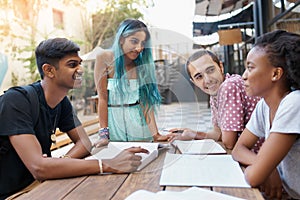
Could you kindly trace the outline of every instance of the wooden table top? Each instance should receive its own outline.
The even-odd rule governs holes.
[[[77,199],[84,199],[86,200],[93,199],[106,200],[104,199],[122,200],[124,199],[134,192],[141,189],[147,190],[152,192],[156,192],[164,190],[173,191],[182,191],[188,189],[189,187],[160,186],[159,183],[166,152],[174,152],[174,149],[165,150],[160,150],[159,155],[155,160],[139,172],[128,174],[95,175],[64,179],[50,180],[45,181],[29,192],[17,198],[18,200],[25,199],[37,200],[44,199],[68,199],[72,200]],[[264,199],[257,188],[243,188],[221,187],[200,187],[210,190],[250,200],[260,200]]]

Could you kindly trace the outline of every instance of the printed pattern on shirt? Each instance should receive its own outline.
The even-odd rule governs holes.
[[[226,74],[226,80],[221,84],[220,88],[216,97],[211,97],[210,101],[212,110],[212,120],[213,124],[219,126],[221,130],[230,131],[236,131],[241,132],[244,128],[246,123],[248,122],[257,102],[261,99],[257,97],[248,97],[246,94],[243,83],[243,80],[241,76],[236,74],[232,75]]]

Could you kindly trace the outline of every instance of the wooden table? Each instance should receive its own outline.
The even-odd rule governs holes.
[[[132,193],[138,190],[142,189],[154,192],[165,190],[181,191],[190,187],[159,186],[159,181],[166,152],[170,152],[174,153],[174,149],[163,149],[165,150],[160,150],[158,158],[156,159],[142,170],[138,172],[127,174],[97,175],[85,176],[74,178],[55,180],[49,180],[44,182],[32,190],[28,193],[21,196],[17,199],[29,199],[33,200],[48,199],[65,199],[69,200],[80,199],[88,200],[93,199],[106,200],[104,199],[122,200],[129,196]],[[238,188],[216,187],[200,187],[210,190],[215,191],[250,200],[259,200],[264,199],[258,189],[254,188]]]

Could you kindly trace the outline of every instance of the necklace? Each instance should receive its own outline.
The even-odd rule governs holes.
[[[51,136],[50,137],[53,144],[56,144],[56,134],[55,136],[56,128],[57,114],[57,109],[56,111],[54,121],[53,126],[51,130]],[[51,116],[50,118],[50,122],[52,122]]]
[[[51,137],[51,140],[54,145],[56,142],[56,135],[55,134],[56,130],[55,126],[56,124],[57,114],[56,114],[54,122],[52,132],[51,130],[52,133],[50,137]]]

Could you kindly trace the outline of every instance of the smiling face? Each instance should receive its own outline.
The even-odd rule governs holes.
[[[121,41],[120,41],[122,49],[124,53],[125,58],[129,59],[130,60],[135,60],[143,50],[144,48],[146,37],[146,33],[143,31],[138,31],[127,37],[123,38],[121,38]]]
[[[243,74],[243,78],[245,82],[245,90],[248,96],[260,96],[264,97],[266,95],[271,91],[273,84],[274,81],[278,80],[279,77],[277,72],[278,68],[275,67],[269,62],[267,54],[263,48],[259,47],[255,47],[250,50],[250,51],[247,56],[246,67],[245,71]]]
[[[218,95],[217,94],[217,93],[221,84],[222,84],[224,80],[223,67],[222,63],[218,63],[214,62],[212,58],[208,55],[206,54],[195,60],[191,62],[188,66],[188,70],[189,70],[192,82],[204,92],[212,96]]]
[[[66,56],[59,60],[58,64],[58,68],[54,70],[54,74],[56,78],[56,82],[59,86],[67,88],[67,89],[80,88],[82,84],[83,74],[83,69],[81,65],[82,60],[78,55],[77,53],[73,53],[75,54],[70,54]]]

